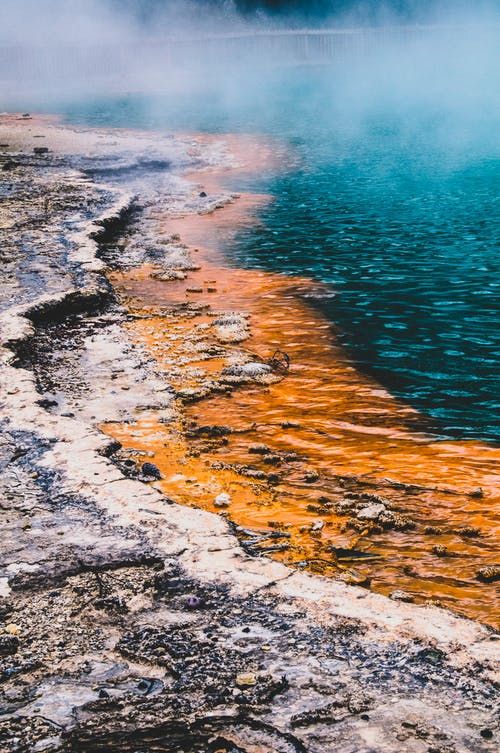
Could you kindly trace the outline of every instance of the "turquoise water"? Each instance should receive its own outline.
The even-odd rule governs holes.
[[[390,85],[372,93],[361,78],[343,76],[326,69],[293,70],[266,82],[251,81],[219,91],[208,83],[193,96],[124,98],[118,100],[87,102],[65,108],[69,120],[99,125],[265,133],[287,143],[292,160],[282,169],[247,179],[245,188],[273,193],[275,200],[261,211],[262,225],[242,230],[226,252],[239,265],[313,277],[329,285],[331,294],[311,301],[339,327],[341,340],[357,363],[397,395],[436,420],[436,434],[496,440],[500,437],[499,338],[500,147],[500,113],[494,98],[469,88],[466,102],[462,97],[444,97],[439,87],[407,93]]]

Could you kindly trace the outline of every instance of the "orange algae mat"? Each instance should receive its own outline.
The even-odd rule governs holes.
[[[481,569],[495,564],[500,524],[497,466],[500,448],[473,441],[436,441],[431,435],[432,426],[412,408],[397,401],[375,382],[359,373],[336,343],[333,327],[306,302],[318,286],[310,280],[227,267],[217,250],[201,247],[202,242],[215,246],[229,236],[238,222],[247,222],[258,197],[242,197],[239,201],[210,215],[164,220],[166,228],[191,246],[192,258],[202,268],[188,273],[187,280],[165,282],[151,278],[151,267],[110,275],[115,288],[136,319],[128,325],[130,335],[165,373],[166,381],[178,391],[177,411],[168,419],[153,410],[141,410],[134,424],[108,424],[102,429],[120,441],[125,449],[146,452],[164,475],[158,486],[172,500],[223,514],[240,527],[240,534],[254,552],[274,556],[283,562],[370,587],[385,594],[401,591],[400,597],[441,604],[459,613],[497,626],[500,602],[498,584],[477,578]],[[236,351],[252,355],[252,360],[269,358],[277,347],[287,352],[292,365],[282,380],[269,384],[229,385],[218,379]],[[214,312],[233,311],[249,313],[250,337],[237,345],[221,345],[213,333]],[[385,504],[397,525],[379,525],[376,519],[357,519],[356,509]],[[230,497],[229,507],[219,508],[221,492]],[[195,310],[182,308],[187,301],[196,304]]]

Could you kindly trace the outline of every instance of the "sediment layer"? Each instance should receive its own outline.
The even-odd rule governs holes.
[[[391,601],[379,594],[289,568],[243,549],[225,518],[177,503],[163,494],[140,453],[142,472],[127,477],[117,442],[102,434],[97,425],[133,421],[146,409],[167,420],[178,420],[176,389],[148,353],[128,332],[132,321],[105,278],[104,268],[151,264],[180,271],[189,260],[176,233],[157,234],[156,216],[213,210],[235,198],[225,193],[201,197],[199,188],[178,176],[183,170],[232,163],[223,141],[78,130],[31,120],[4,119],[0,126],[3,162],[0,217],[5,295],[1,317],[2,516],[0,673],[3,697],[0,740],[5,751],[108,751],[147,750],[194,751],[347,751],[494,750],[497,642],[493,631],[438,608]],[[125,222],[129,242],[120,247]],[[41,142],[50,151],[33,153]]]

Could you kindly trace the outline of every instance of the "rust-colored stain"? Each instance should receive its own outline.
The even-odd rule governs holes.
[[[253,548],[288,563],[355,583],[370,579],[372,589],[388,594],[398,590],[409,593],[418,602],[437,601],[455,611],[493,625],[497,624],[500,600],[497,584],[478,581],[477,571],[496,562],[499,521],[498,448],[476,441],[435,441],[430,422],[386,392],[380,385],[359,373],[336,343],[333,328],[306,300],[318,286],[313,281],[262,272],[229,268],[216,249],[222,237],[226,240],[239,222],[252,222],[252,209],[263,197],[244,196],[233,204],[210,215],[163,220],[170,233],[179,233],[201,268],[188,274],[187,280],[165,282],[151,278],[152,267],[111,274],[113,284],[131,313],[139,317],[128,325],[131,337],[153,357],[171,385],[185,396],[176,398],[180,413],[170,422],[160,422],[156,411],[140,411],[134,424],[110,424],[102,428],[128,448],[146,451],[164,475],[158,486],[173,500],[224,514],[241,527],[270,534],[258,540],[242,533]],[[221,385],[218,377],[236,349],[265,360],[278,348],[286,351],[292,361],[288,374],[273,384]],[[249,313],[250,338],[236,345],[220,345],[212,326],[214,311],[234,311]],[[388,526],[357,518],[352,506],[382,504],[391,510],[392,523]],[[216,498],[223,492],[231,497],[228,508],[217,507]],[[188,313],[178,306],[187,301],[198,304],[198,311]],[[217,389],[202,397],[209,382]]]

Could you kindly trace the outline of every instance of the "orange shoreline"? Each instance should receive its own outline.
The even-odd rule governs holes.
[[[123,302],[137,318],[128,327],[132,339],[141,345],[180,393],[218,379],[236,351],[265,360],[278,346],[291,357],[291,369],[284,379],[267,384],[222,385],[198,403],[177,399],[178,415],[169,423],[161,423],[154,412],[140,411],[135,424],[110,424],[102,428],[128,448],[148,452],[165,476],[158,486],[174,500],[224,514],[242,527],[276,534],[263,548],[279,559],[355,583],[371,579],[371,587],[386,594],[401,590],[416,601],[437,601],[465,615],[495,626],[500,599],[495,584],[478,581],[477,570],[495,562],[496,542],[500,528],[498,480],[495,471],[500,449],[475,441],[440,442],[421,432],[422,417],[412,408],[396,400],[379,385],[358,372],[336,343],[332,325],[307,304],[303,296],[319,286],[309,279],[229,267],[219,249],[243,222],[256,222],[256,209],[270,197],[246,195],[212,214],[159,218],[159,228],[181,237],[199,269],[188,272],[187,279],[167,282],[151,278],[151,267],[109,276]],[[353,516],[339,514],[339,503],[360,494],[380,496],[395,513],[414,524],[414,528],[382,530],[362,524],[352,527]],[[211,329],[214,311],[245,311],[250,317],[250,336],[245,341],[221,348]],[[270,151],[254,139],[231,137],[229,145],[243,171],[268,165]],[[209,193],[220,191],[225,171],[211,170],[188,176]],[[232,431],[216,438],[197,433],[202,426],[229,426]],[[339,549],[372,555],[374,560],[340,560],[335,554]],[[220,493],[228,494],[231,503],[222,512],[214,502]],[[179,312],[178,306],[187,302],[198,305],[195,315]],[[265,456],[251,450],[259,443],[268,447]],[[270,475],[274,481],[259,480],[259,474]],[[254,476],[245,475],[241,468],[256,471]],[[199,358],[196,354],[196,342],[202,345]]]

